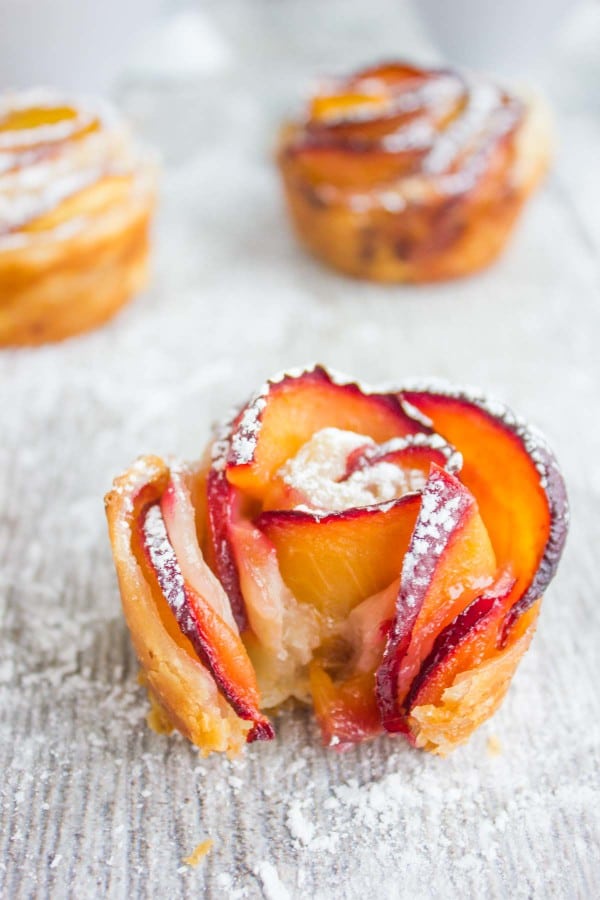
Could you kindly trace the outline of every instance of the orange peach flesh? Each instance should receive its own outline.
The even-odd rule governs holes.
[[[311,605],[336,620],[343,620],[357,604],[386,587],[397,577],[412,533],[420,502],[418,495],[407,495],[389,508],[366,508],[319,518],[309,513],[287,512],[264,513],[256,522],[276,548],[280,569],[284,580],[298,600]]]

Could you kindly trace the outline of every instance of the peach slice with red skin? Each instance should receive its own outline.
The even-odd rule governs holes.
[[[460,391],[426,389],[401,390],[401,396],[429,419],[435,431],[459,449],[464,459],[460,479],[475,496],[495,551],[499,568],[510,566],[516,580],[511,595],[511,606],[503,632],[503,641],[520,615],[541,596],[554,574],[564,547],[568,524],[568,510],[565,486],[556,461],[542,436],[519,420],[504,405],[491,405],[482,398]]]
[[[453,473],[459,471],[462,463],[461,456],[453,447],[441,440],[438,435],[419,434],[393,439],[385,443],[358,448],[349,454],[344,479],[348,479],[354,472],[368,468],[384,461],[406,470],[419,470],[426,481],[432,462]]]
[[[286,152],[293,160],[298,169],[299,176],[315,186],[335,183],[337,189],[368,188],[387,184],[395,178],[405,177],[414,171],[425,154],[424,150],[418,153],[413,150],[400,151],[393,152],[365,144],[352,145],[347,142],[342,146],[313,139],[296,148],[292,146]]]
[[[475,667],[496,650],[502,624],[507,612],[510,592],[514,584],[514,578],[504,575],[491,590],[484,593],[471,602],[436,638],[430,653],[423,663],[417,676],[414,680],[405,701],[405,706],[408,711],[415,706],[438,703],[445,688],[449,686],[459,673]]]
[[[366,435],[378,443],[424,430],[422,425],[406,413],[399,398],[393,393],[368,393],[357,384],[339,382],[321,366],[295,375],[285,375],[281,380],[268,382],[234,420],[229,437],[225,469],[229,482],[257,500],[262,500],[272,478],[283,464],[294,455],[315,433],[327,427],[331,427]]]
[[[271,724],[258,710],[259,698],[255,675],[239,635],[218,615],[210,601],[183,580],[175,552],[169,542],[160,507],[156,504],[150,506],[141,523],[142,544],[149,566],[154,572],[161,590],[184,636],[189,640],[198,656],[211,673],[221,693],[240,717],[253,722],[253,726],[247,737],[248,742],[271,739],[274,735]]]
[[[208,528],[212,561],[217,575],[228,596],[236,622],[241,632],[247,628],[248,622],[244,599],[241,588],[239,574],[233,550],[231,530],[239,503],[235,490],[228,481],[224,470],[213,466],[208,472],[206,488]]]
[[[443,756],[468,739],[474,730],[494,713],[503,700],[519,662],[531,642],[542,600],[535,601],[517,619],[506,640],[502,643],[502,633],[507,611],[507,596],[498,587],[496,592],[476,600],[440,635],[432,652],[414,683],[407,701],[408,739],[416,746]]]
[[[219,443],[207,480],[207,498],[210,539],[215,570],[229,597],[236,621],[242,632],[248,625],[231,536],[231,529],[243,501],[268,501],[269,497],[287,497],[289,506],[296,500],[276,476],[277,470],[317,432],[326,426],[362,433],[378,442],[423,431],[423,425],[408,415],[395,393],[368,393],[356,384],[337,381],[323,368],[318,366],[297,375],[285,375],[280,381],[270,381],[233,420],[227,433]]]
[[[311,99],[309,110],[308,125],[323,123],[329,125],[339,120],[359,126],[363,124],[363,118],[356,115],[356,109],[361,107],[369,114],[385,111],[394,95],[394,88],[411,80],[416,88],[427,80],[429,74],[425,70],[402,64],[390,63],[367,68],[347,78],[333,79],[330,83],[330,90],[322,90]],[[413,110],[403,110],[406,119],[414,114]]]
[[[152,504],[140,518],[140,542],[149,568],[156,578],[162,593],[174,615],[181,632],[189,641],[200,659],[211,673],[221,693],[240,717],[253,722],[252,730],[248,734],[248,741],[271,739],[274,735],[271,724],[259,711],[260,700],[254,671],[230,614],[225,613],[227,599],[220,585],[200,557],[196,567],[202,579],[197,589],[183,577],[180,561],[189,551],[180,543],[177,553],[171,543],[160,504]],[[170,483],[166,502],[171,505],[177,502],[177,492]],[[195,542],[194,531],[183,536],[190,542]]]
[[[474,498],[455,476],[432,464],[430,476],[422,494],[419,514],[403,564],[395,617],[389,636],[382,663],[377,672],[377,697],[384,727],[389,731],[405,730],[404,701],[412,683],[440,631],[493,581],[496,571],[495,555]]]

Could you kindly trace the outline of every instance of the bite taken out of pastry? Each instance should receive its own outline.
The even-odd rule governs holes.
[[[539,101],[523,99],[485,80],[448,69],[423,69],[400,61],[367,68],[349,76],[321,81],[300,118],[283,126],[276,153],[288,209],[295,230],[302,244],[319,259],[348,275],[380,282],[427,282],[467,275],[491,263],[504,247],[524,203],[547,170],[550,153],[549,116]]]
[[[100,101],[77,101],[43,89],[0,95],[0,346],[34,345],[63,339],[95,327],[112,317],[147,281],[149,245],[149,225],[155,202],[156,166],[151,156],[135,144],[129,130],[112,107]]]
[[[386,732],[403,734],[415,745],[443,755],[462,742],[497,709],[532,638],[543,595],[557,568],[567,531],[568,513],[564,481],[546,441],[504,407],[474,393],[436,384],[370,389],[318,366],[272,378],[216,434],[200,462],[188,465],[145,455],[116,480],[106,502],[110,536],[125,616],[153,705],[152,721],[178,729],[204,751],[238,752],[245,742],[271,739],[274,729],[265,712],[292,697],[313,705],[325,744],[340,749]]]

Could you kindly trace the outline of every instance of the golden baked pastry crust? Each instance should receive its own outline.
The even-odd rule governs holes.
[[[288,208],[297,235],[308,250],[324,262],[349,275],[381,282],[427,282],[466,275],[492,263],[504,246],[523,205],[546,171],[549,159],[549,129],[543,110],[533,102],[527,103],[488,83],[468,80],[450,70],[426,70],[396,62],[372,68],[324,85],[313,97],[305,118],[282,128],[277,155]]]
[[[0,346],[34,345],[65,338],[101,325],[146,284],[147,277],[150,221],[155,201],[155,174],[153,162],[133,145],[130,135],[110,108],[82,109],[44,92],[7,96],[0,101]]]

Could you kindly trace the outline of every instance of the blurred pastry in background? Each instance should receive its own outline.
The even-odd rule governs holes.
[[[365,69],[351,76],[321,82],[302,119],[283,125],[277,155],[290,215],[300,241],[318,258],[350,276],[385,282],[426,282],[466,275],[491,263],[504,247],[523,204],[545,174],[550,158],[550,129],[547,111],[540,102],[524,100],[489,82],[448,69],[422,69],[399,61]]]
[[[98,326],[109,318],[147,283],[150,222],[155,203],[156,166],[152,154],[139,147],[116,111],[102,101],[75,102],[43,89],[0,96],[0,346],[36,345],[65,338]]]

